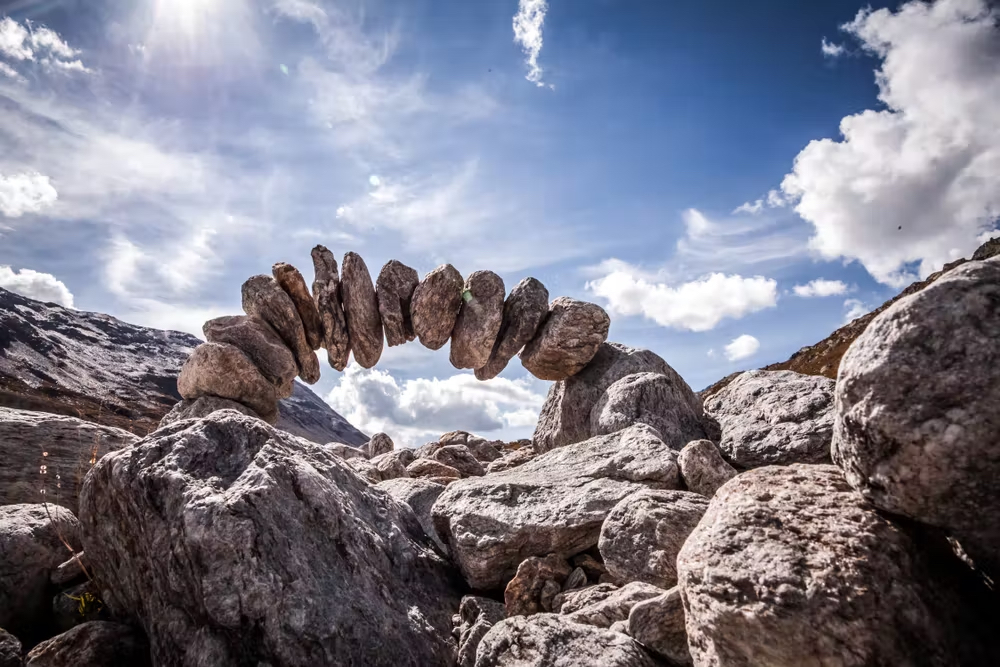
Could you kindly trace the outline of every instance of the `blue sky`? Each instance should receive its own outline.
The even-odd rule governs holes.
[[[17,0],[0,3],[0,286],[151,326],[198,332],[205,318],[239,312],[239,286],[245,278],[286,260],[311,277],[309,251],[316,243],[361,253],[373,274],[392,257],[425,272],[446,261],[463,271],[495,269],[510,287],[529,274],[544,282],[551,293],[596,301],[612,313],[611,339],[655,350],[698,390],[728,373],[785,359],[954,257],[967,256],[994,227],[1000,210],[1000,51],[995,12],[982,0],[864,4],[850,1],[646,2],[635,0],[344,1],[294,0]],[[375,370],[326,371],[316,390],[356,424],[415,445],[444,430],[463,427],[494,438],[528,435],[546,388],[513,362],[499,379],[486,384],[450,367],[446,351],[430,352],[413,343],[387,351]]]

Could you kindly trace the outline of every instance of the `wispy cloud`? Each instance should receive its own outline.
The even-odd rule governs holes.
[[[528,68],[526,79],[540,87],[547,86],[542,79],[543,71],[538,61],[543,44],[543,26],[548,7],[546,0],[519,0],[518,12],[513,19],[514,40],[521,48],[526,57],[526,64]]]
[[[807,251],[805,234],[788,220],[781,221],[765,218],[735,217],[722,220],[713,220],[697,209],[687,209],[682,215],[685,233],[677,242],[674,263],[679,264],[681,270],[703,272],[707,269],[718,271],[736,271],[775,262],[790,261],[805,255]]]
[[[45,26],[35,26],[26,20],[24,25],[9,17],[3,17],[0,21],[0,54],[12,60],[37,62],[44,66],[66,71],[73,71],[85,73],[93,73],[77,57],[81,52],[71,47],[55,32]],[[7,70],[14,71],[9,65],[4,65],[4,72],[11,76]]]
[[[825,57],[836,58],[846,53],[846,47],[842,44],[830,42],[824,37],[821,42],[821,52]]]

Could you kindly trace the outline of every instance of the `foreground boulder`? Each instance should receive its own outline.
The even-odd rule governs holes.
[[[679,588],[675,587],[668,591],[650,599],[639,602],[632,607],[628,617],[628,634],[650,651],[667,659],[671,664],[685,666],[693,664],[688,646],[683,603]]]
[[[433,506],[434,523],[470,586],[479,589],[491,589],[502,585],[512,577],[519,563],[527,557],[554,554],[566,558],[595,546],[604,520],[615,505],[626,496],[644,488],[676,489],[679,481],[675,452],[647,425],[638,426],[549,452],[510,470],[457,481],[451,484]]]
[[[886,519],[851,488],[835,466],[795,464],[787,467],[772,466],[744,472],[723,486],[712,500],[706,515],[684,545],[677,562],[685,610],[689,646],[696,665],[844,665],[998,665],[994,634],[998,615],[976,602],[979,591],[969,579],[972,573],[951,554],[944,542],[924,540]]]
[[[834,381],[820,376],[804,375],[790,371],[754,371],[745,372],[707,401],[705,411],[718,421],[722,430],[720,448],[724,456],[734,465],[743,469],[769,465],[784,465],[792,463],[818,463],[829,462],[834,417],[833,402]]]
[[[851,483],[879,508],[943,528],[957,538],[974,562],[997,579],[1000,575],[1000,403],[1000,259],[963,264],[917,294],[901,299],[874,320],[843,357],[837,384],[837,415],[833,455]]]
[[[0,628],[0,667],[21,667],[23,663],[22,658],[22,646],[20,641],[13,635]]]
[[[533,338],[520,353],[521,364],[537,378],[544,380],[559,381],[575,375],[591,361],[607,337],[611,319],[600,306],[566,297],[559,297],[550,304],[549,312]]]
[[[603,628],[611,628],[615,623],[627,621],[634,606],[641,602],[658,596],[664,593],[663,589],[647,583],[639,582],[631,582],[619,589],[612,592],[602,599],[569,612],[564,604],[562,613],[567,614],[569,619],[575,622]]]
[[[454,656],[450,619],[460,600],[448,567],[435,552],[409,507],[362,482],[333,452],[234,412],[220,411],[203,420],[183,422],[161,429],[133,447],[103,458],[87,478],[80,500],[87,555],[112,611],[141,623],[149,635],[154,663],[165,665],[322,664],[413,665],[447,664]]]
[[[485,474],[485,470],[480,461],[475,458],[467,446],[463,445],[447,445],[435,451],[431,458],[459,471],[464,477],[473,476],[481,476]]]
[[[447,547],[439,538],[433,525],[431,510],[434,503],[444,490],[446,486],[424,479],[416,479],[408,477],[399,477],[378,483],[375,487],[385,492],[398,502],[407,504],[413,511],[426,535],[430,537],[443,553],[447,553]]]
[[[724,460],[715,444],[709,440],[695,440],[684,446],[679,453],[678,462],[682,478],[687,488],[691,491],[711,498],[722,485],[737,474],[736,470]]]
[[[82,665],[89,667],[145,667],[151,664],[148,645],[142,634],[126,625],[104,621],[90,621],[79,625],[36,646],[26,656],[25,667],[68,667]]]
[[[544,611],[552,611],[555,596],[561,592],[564,584],[573,570],[566,560],[553,554],[544,558],[530,557],[521,562],[514,577],[507,585],[504,592],[506,615],[509,617],[517,615],[529,615]]]

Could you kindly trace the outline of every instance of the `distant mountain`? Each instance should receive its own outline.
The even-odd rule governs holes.
[[[189,334],[148,328],[126,323],[107,315],[73,310],[51,303],[39,302],[0,288],[0,406],[75,416],[96,423],[115,426],[142,436],[156,429],[160,418],[180,399],[175,381],[183,362],[201,340]],[[280,403],[281,417],[276,427],[320,443],[334,441],[360,446],[369,439],[306,387],[297,382],[292,396]]]

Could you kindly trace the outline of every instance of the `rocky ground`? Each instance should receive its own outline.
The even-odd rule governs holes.
[[[334,260],[319,249],[312,300],[288,265],[244,287],[246,315],[221,324],[186,366],[191,393],[146,437],[89,430],[80,437],[101,442],[82,476],[59,453],[73,445],[69,419],[10,409],[0,415],[21,448],[50,438],[47,483],[59,483],[60,505],[8,494],[0,516],[0,665],[459,665],[463,667],[1000,665],[1000,599],[993,583],[1000,574],[1000,295],[1000,258],[964,262],[882,310],[848,346],[835,379],[783,370],[746,372],[703,400],[657,354],[603,341],[608,328],[593,304],[555,300],[547,314],[538,316],[538,286],[524,281],[504,301],[492,275],[457,276],[443,266],[420,281],[404,265],[385,267],[374,285],[359,256],[345,261],[346,294]],[[358,350],[372,363],[382,350],[373,333],[376,314],[388,341],[443,345],[453,336],[451,359],[489,377],[512,346],[526,346],[527,367],[538,375],[556,374],[532,440],[505,444],[456,430],[416,449],[397,449],[388,434],[377,434],[358,448],[342,442],[315,443],[268,423],[273,403],[296,375],[313,375],[309,357],[318,346]],[[227,384],[219,375],[236,363],[243,383]]]

